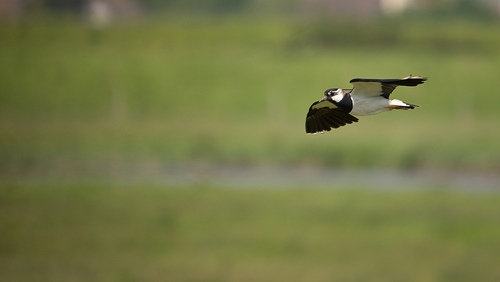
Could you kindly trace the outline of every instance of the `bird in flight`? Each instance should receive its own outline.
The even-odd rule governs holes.
[[[401,109],[405,110],[417,108],[418,105],[406,103],[396,99],[389,99],[390,95],[397,86],[416,86],[425,82],[427,78],[412,75],[399,79],[378,79],[356,78],[349,80],[353,85],[352,89],[331,88],[326,90],[322,99],[313,103],[310,107],[306,117],[306,132],[311,134],[320,133],[359,121],[356,116],[371,115],[395,109]]]

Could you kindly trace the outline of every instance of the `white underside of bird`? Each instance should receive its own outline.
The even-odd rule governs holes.
[[[389,100],[380,96],[374,97],[368,97],[363,99],[359,99],[356,97],[352,97],[353,101],[353,108],[350,114],[357,116],[361,116],[372,115],[388,111],[395,109],[409,109],[413,106],[414,107],[417,105],[411,105],[404,102],[400,100],[395,99]]]

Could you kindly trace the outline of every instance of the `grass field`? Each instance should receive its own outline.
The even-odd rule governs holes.
[[[256,189],[246,190],[199,187],[186,188],[139,185],[120,186],[106,185],[5,185],[1,187],[0,223],[1,227],[0,277],[2,281],[283,281],[495,281],[500,280],[500,258],[499,195],[440,192],[387,192],[356,189],[317,190],[297,189]]]
[[[498,170],[500,159],[497,105],[500,101],[494,90],[498,85],[500,58],[499,27],[494,24],[467,22],[430,22],[417,21],[377,24],[346,26],[336,22],[295,21],[278,19],[243,17],[218,19],[204,18],[193,20],[182,18],[124,23],[102,30],[96,30],[80,22],[51,20],[3,24],[0,29],[0,116],[0,168],[9,174],[47,168],[51,163],[63,162],[67,166],[88,161],[124,161],[145,160],[182,162],[196,160],[226,162],[316,163],[340,166],[380,166],[414,168],[429,167]],[[320,136],[304,135],[304,118],[310,104],[320,98],[324,89],[331,87],[348,87],[352,77],[401,77],[410,74],[429,76],[429,82],[417,88],[398,89],[394,96],[422,107],[412,112],[393,112],[371,117],[362,117],[360,123]]]
[[[244,172],[246,167],[321,168],[358,171],[374,169],[443,172],[459,175],[462,171],[495,175],[500,168],[499,94],[500,54],[500,26],[495,22],[401,20],[347,24],[335,21],[244,16],[234,17],[178,17],[122,22],[100,30],[74,19],[42,18],[0,23],[0,281],[449,281],[498,281],[500,277],[500,209],[498,193],[438,185],[424,188],[410,181],[400,189],[377,189],[332,183],[332,189],[311,188],[307,185],[289,185],[284,189],[263,185],[216,185],[203,181],[207,167],[235,168]],[[361,118],[359,123],[322,135],[306,136],[303,123],[309,105],[329,87],[348,87],[351,77],[401,77],[411,74],[430,77],[427,83],[416,88],[397,89],[394,97],[422,106],[416,110]],[[201,168],[197,179],[180,183],[160,177],[164,169]]]

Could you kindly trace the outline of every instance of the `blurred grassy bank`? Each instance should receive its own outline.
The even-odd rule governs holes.
[[[398,20],[347,24],[335,21],[241,16],[217,18],[213,17],[150,19],[119,23],[101,30],[76,20],[48,18],[1,23],[0,29],[0,166],[2,173],[9,176],[64,168],[70,173],[84,171],[85,164],[145,161],[164,162],[211,161],[233,163],[308,163],[342,166],[380,166],[410,168],[469,168],[494,171],[500,167],[499,97],[496,92],[500,67],[500,26],[494,22]],[[359,123],[320,136],[307,136],[304,132],[304,118],[310,104],[321,97],[324,89],[331,87],[350,87],[349,80],[354,77],[401,77],[410,74],[429,76],[429,82],[417,88],[396,90],[395,97],[422,106],[415,111],[386,113],[378,116],[362,117]]]
[[[499,195],[440,192],[363,191],[354,189],[322,190],[293,189],[279,190],[274,189],[228,190],[206,187],[185,188],[132,185],[127,186],[85,185],[2,185],[0,189],[1,198],[0,213],[0,280],[8,281],[276,281],[498,281],[500,257]]]

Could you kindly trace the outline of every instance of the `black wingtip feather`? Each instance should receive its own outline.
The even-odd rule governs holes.
[[[357,118],[342,110],[338,109],[320,108],[322,109],[310,109],[307,116],[305,125],[306,129],[306,133],[313,134],[321,132],[326,132],[339,127],[359,121]]]
[[[425,77],[414,76],[410,75],[410,76],[399,79],[375,79],[359,78],[355,78],[350,80],[350,83],[359,82],[377,82],[402,86],[416,86],[423,83],[428,79]]]

